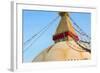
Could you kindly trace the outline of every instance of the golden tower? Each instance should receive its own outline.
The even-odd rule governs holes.
[[[78,38],[77,34],[76,34],[71,22],[69,18],[69,14],[66,12],[59,12],[60,17],[61,15],[61,20],[57,28],[54,36],[53,35],[53,40],[56,42],[54,43],[67,40],[78,40]]]

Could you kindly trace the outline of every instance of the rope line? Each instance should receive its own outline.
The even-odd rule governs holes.
[[[36,39],[32,41],[32,42],[28,47],[24,49],[24,51],[27,51],[29,48],[30,47],[34,44],[32,43],[35,43],[39,37],[40,38],[43,34],[43,32],[44,34],[53,23],[54,22],[58,19],[59,16],[58,16],[48,24],[49,25],[44,28],[42,28],[44,29],[39,32],[40,34]]]
[[[25,45],[29,42],[34,38],[46,28],[51,25],[52,22],[56,20],[59,16],[58,15],[55,19],[48,24],[35,34],[29,39],[26,41],[25,41],[24,45],[25,43]]]
[[[72,22],[79,30],[78,30],[74,27],[73,27],[75,31],[79,33],[80,36],[79,36],[81,39],[80,41],[85,43],[90,44],[90,40],[91,38],[79,27],[73,19],[69,16],[68,15],[68,20],[69,18]],[[88,39],[88,42],[85,37],[84,37],[85,35]],[[85,39],[83,41],[82,38],[83,36]],[[81,32],[80,33],[80,31],[81,31]]]
[[[81,35],[83,36],[82,33],[83,32],[81,32],[74,27],[72,28]],[[67,24],[67,21],[65,21],[65,24]],[[70,17],[68,16],[69,21],[70,19]],[[88,42],[86,40],[83,42]],[[83,41],[82,39],[81,41]],[[89,41],[88,43],[90,43]],[[81,39],[81,36],[80,37]]]
[[[85,33],[76,23],[70,16],[69,17],[73,23],[81,32],[80,34],[87,37],[87,38],[91,39],[90,36]]]
[[[91,50],[82,46],[80,43],[76,42],[78,45],[86,51],[90,53],[91,53]]]

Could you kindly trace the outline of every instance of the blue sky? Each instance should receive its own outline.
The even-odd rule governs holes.
[[[23,10],[22,16],[23,22],[23,62],[31,62],[34,58],[36,56],[43,50],[46,49],[46,48],[54,43],[52,39],[52,37],[55,32],[60,20],[60,16],[55,22],[52,23],[46,32],[43,32],[45,33],[40,36],[42,37],[39,37],[39,35],[34,38],[33,40],[28,43],[24,44],[25,40],[26,42],[27,40],[38,32],[49,23],[58,16],[58,12],[46,11],[41,11],[27,10]],[[89,13],[79,13],[71,12],[70,15],[72,19],[73,17],[73,20],[87,33],[90,37],[91,33],[91,14]],[[27,47],[31,44],[32,44],[29,48]],[[38,36],[39,38],[36,40],[35,40]]]

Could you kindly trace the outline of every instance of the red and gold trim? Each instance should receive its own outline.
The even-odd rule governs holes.
[[[78,36],[69,31],[65,32],[64,32],[53,36],[53,40],[55,41],[60,39],[64,39],[63,38],[68,36],[72,37],[75,41],[78,41],[79,40]]]

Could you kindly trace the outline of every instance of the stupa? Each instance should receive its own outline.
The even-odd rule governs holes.
[[[32,62],[47,61],[68,61],[72,60],[70,61],[75,60],[87,60],[91,58],[91,54],[87,51],[85,50],[76,43],[78,41],[79,41],[78,35],[76,33],[73,27],[70,19],[69,18],[69,14],[66,12],[59,12],[59,14],[61,18],[60,22],[58,26],[54,35],[53,34],[53,39],[55,43],[51,46],[42,51],[38,56],[35,56],[37,57],[33,59]]]

